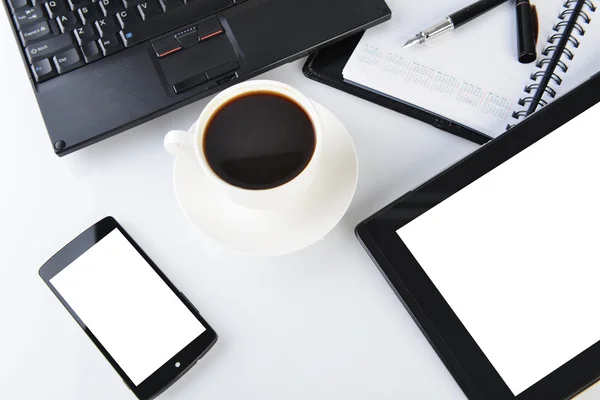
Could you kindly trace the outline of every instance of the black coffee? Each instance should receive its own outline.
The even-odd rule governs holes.
[[[214,114],[207,126],[204,138],[204,154],[210,166],[219,177],[232,185],[246,189],[258,190],[274,188],[295,179],[308,165],[314,153],[316,141],[314,127],[309,117],[301,107],[292,100],[277,93],[264,91],[242,95],[227,102]]]

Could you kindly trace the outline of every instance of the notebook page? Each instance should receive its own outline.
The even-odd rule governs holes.
[[[403,44],[417,33],[472,2],[472,0],[430,0],[418,3],[406,0],[387,0],[393,14],[391,21],[367,31],[346,66],[343,73],[346,81],[428,110],[493,137],[502,134],[508,125],[516,122],[512,116],[513,111],[518,108],[517,100],[521,98],[534,64],[524,65],[517,61],[517,39],[516,16],[513,2],[508,2],[454,31],[438,37],[424,44],[407,49],[402,49]],[[537,2],[541,30],[539,52],[545,47],[545,40],[562,9],[563,0],[543,0]]]

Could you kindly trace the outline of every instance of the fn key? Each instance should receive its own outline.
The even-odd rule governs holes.
[[[40,83],[53,77],[56,76],[56,72],[55,72],[49,59],[43,59],[43,60],[33,63],[31,67],[35,78],[37,83]]]

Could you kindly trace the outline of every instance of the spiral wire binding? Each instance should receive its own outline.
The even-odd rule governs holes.
[[[580,41],[578,37],[585,36],[585,26],[589,24],[592,20],[590,13],[594,13],[597,9],[592,0],[584,0],[583,7],[580,11],[575,10],[580,0],[566,0],[563,6],[566,9],[560,13],[559,17],[560,21],[555,24],[553,28],[556,33],[551,36],[548,40],[548,46],[542,51],[542,55],[546,57],[537,62],[536,66],[539,70],[531,74],[529,79],[535,83],[530,84],[525,87],[524,92],[529,94],[536,93],[542,89],[540,82],[549,75],[550,84],[543,88],[546,95],[553,99],[557,94],[556,87],[560,86],[563,82],[563,75],[568,72],[568,65],[563,59],[570,61],[575,57],[574,50],[580,46]],[[553,72],[553,58],[548,56],[554,55],[560,49],[558,43],[562,40],[566,29],[574,13],[578,13],[573,29],[568,38],[568,44],[571,48],[564,47],[562,54],[556,63],[556,67]],[[513,112],[512,116],[516,119],[524,118],[530,115],[530,109],[525,107],[533,104],[536,99],[536,95],[521,98],[517,103],[525,109]],[[548,101],[540,98],[538,107],[544,107],[548,105]],[[508,125],[507,130],[513,127],[515,125]]]

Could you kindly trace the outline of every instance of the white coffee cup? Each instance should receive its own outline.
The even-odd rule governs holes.
[[[313,102],[293,87],[276,81],[260,80],[243,82],[225,90],[216,96],[205,108],[196,123],[195,132],[179,131],[170,131],[165,138],[164,145],[167,151],[176,157],[195,156],[203,171],[214,184],[215,188],[223,191],[224,196],[241,206],[256,210],[264,210],[285,207],[301,198],[312,182],[321,165],[323,128],[322,120],[315,107]],[[215,173],[206,158],[204,148],[204,138],[208,125],[215,114],[220,111],[222,106],[233,99],[256,92],[269,92],[288,98],[300,106],[309,118],[314,128],[315,140],[314,152],[308,164],[300,174],[290,181],[282,185],[270,189],[252,190],[235,186],[225,181]]]

